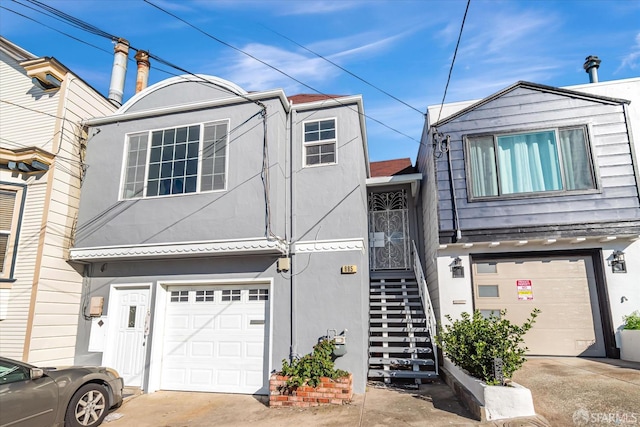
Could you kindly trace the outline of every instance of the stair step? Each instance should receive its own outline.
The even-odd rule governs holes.
[[[428,333],[429,329],[425,327],[369,327],[370,332],[395,332],[416,333]]]
[[[386,299],[390,300],[413,299],[419,300],[420,299],[420,295],[416,293],[412,294],[407,293],[405,294],[370,294],[370,300],[377,300]]]
[[[424,315],[424,314],[423,310],[414,310],[401,309],[397,310],[370,310],[369,313],[372,314],[403,314],[420,315]]]
[[[398,358],[383,358],[376,357],[372,358],[369,358],[369,365],[373,364],[375,365],[379,364],[388,365],[404,365],[408,366],[412,365],[429,366],[434,366],[435,364],[434,360],[430,359],[420,359]]]
[[[415,281],[397,281],[377,282],[374,281],[370,282],[370,287],[373,288],[379,288],[383,287],[396,288],[404,286],[407,287],[417,287],[417,282]]]
[[[392,370],[370,369],[368,372],[368,378],[408,378],[435,379],[439,377],[435,372],[429,371],[412,371]]]
[[[373,323],[404,323],[421,324],[425,323],[426,319],[421,317],[419,318],[413,318],[409,319],[405,318],[392,318],[382,319],[374,318],[370,318],[370,324]],[[383,313],[389,314],[392,313],[387,311]]]
[[[423,353],[432,353],[432,350],[430,348],[422,347],[411,347],[413,348],[405,347],[395,347],[369,346],[369,353],[404,353],[408,354]]]
[[[397,301],[379,302],[375,301],[371,301],[369,305],[372,307],[421,307],[423,303],[419,302],[413,302]]]
[[[430,337],[385,337],[369,336],[369,342],[383,342],[404,343],[422,343],[431,342]]]

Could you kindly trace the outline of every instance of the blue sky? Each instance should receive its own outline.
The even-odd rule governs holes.
[[[198,0],[187,1],[149,0],[221,40],[255,56],[325,94],[363,94],[367,123],[371,161],[409,156],[415,162],[426,107],[441,102],[467,0],[445,0],[396,1]],[[601,59],[600,81],[640,76],[640,0],[530,0],[526,1],[472,0],[446,99],[451,102],[485,97],[519,80],[557,86],[587,83],[589,79],[582,66],[587,55],[598,55]],[[311,89],[210,38],[142,0],[41,0],[52,6],[129,41],[134,48],[146,50],[193,73],[212,74],[231,81],[250,91],[283,88],[287,94],[314,93]],[[102,93],[107,95],[111,71],[113,44],[108,40],[85,32],[33,10],[41,10],[24,0],[0,0],[0,34],[37,56],[53,56]],[[417,109],[409,108],[286,39],[288,38],[316,52]],[[180,73],[165,66],[152,62],[150,85],[171,76],[160,69]],[[99,47],[88,46],[7,10],[15,11]],[[135,64],[130,62],[124,100],[133,96],[135,81]]]

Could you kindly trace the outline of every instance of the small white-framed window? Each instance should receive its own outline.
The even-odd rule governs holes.
[[[218,121],[135,133],[127,135],[121,199],[127,199],[163,196],[226,190],[229,120]]]
[[[238,289],[232,290],[227,289],[222,291],[222,298],[221,298],[223,302],[230,301],[240,301],[241,299],[241,290]]]
[[[304,152],[304,162],[305,166],[316,166],[337,163],[337,141],[336,118],[303,122],[304,136],[303,140]]]
[[[268,301],[268,289],[250,289],[249,292],[248,300],[251,301]]]
[[[213,290],[197,290],[196,293],[196,302],[214,302],[215,300],[214,295],[215,297],[215,291]]]
[[[171,291],[170,300],[172,302],[188,302],[189,298],[189,291],[187,290],[182,290],[178,291]]]

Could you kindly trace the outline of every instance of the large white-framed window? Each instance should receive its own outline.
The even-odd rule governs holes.
[[[121,198],[126,199],[163,196],[226,190],[229,120],[219,121],[127,134],[125,160]]]
[[[22,207],[24,202],[25,186],[5,184],[0,183],[0,281],[13,281],[14,262],[18,243],[18,237]]]
[[[336,124],[337,120],[333,118],[310,121],[303,122],[304,136],[304,166],[316,166],[337,163],[337,137]]]
[[[526,132],[471,136],[466,137],[466,148],[468,191],[471,199],[480,199],[537,194],[545,195],[551,192],[574,192],[596,190],[596,182],[586,125],[574,127],[556,128]]]

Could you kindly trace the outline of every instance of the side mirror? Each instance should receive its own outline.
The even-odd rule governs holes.
[[[37,379],[38,379],[44,376],[44,373],[43,369],[37,368],[31,368],[30,371],[30,379],[34,380]]]

